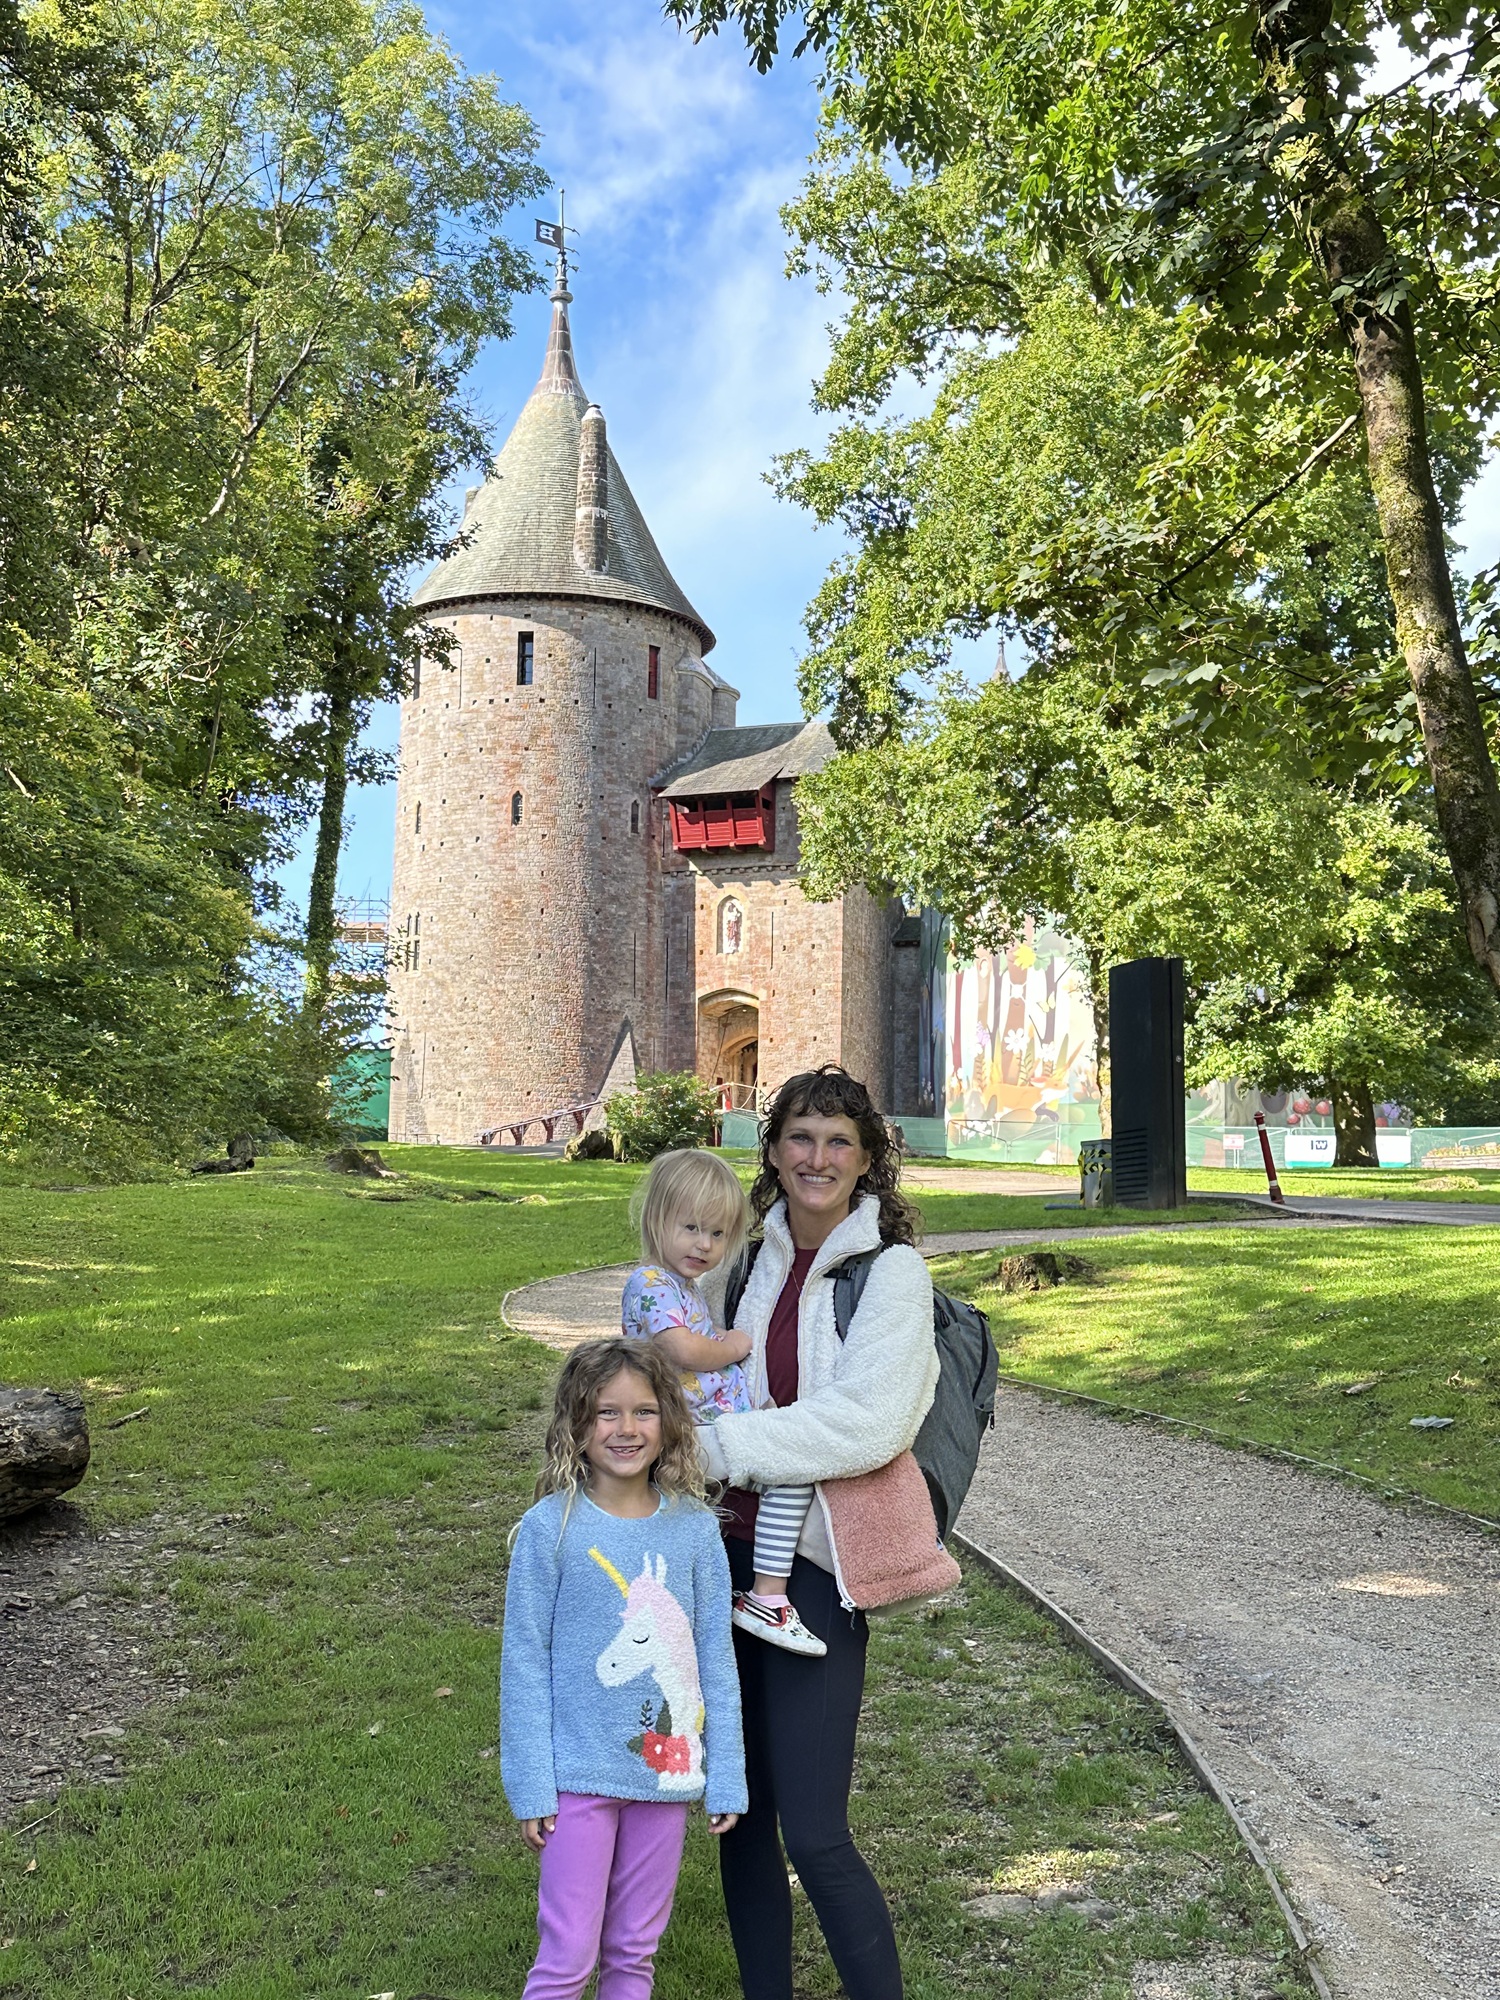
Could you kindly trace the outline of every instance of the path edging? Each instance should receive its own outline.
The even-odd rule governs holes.
[[[949,1541],[1000,1582],[1015,1590],[1058,1627],[1067,1639],[1089,1655],[1111,1680],[1155,1708],[1166,1722],[1201,1787],[1226,1811],[1243,1845],[1264,1878],[1291,1935],[1298,1957],[1320,2000],[1336,2000],[1316,1957],[1321,1949],[1308,1932],[1270,1860],[1196,1740],[1178,1718],[1168,1701],[1038,1586],[960,1531],[953,1531]]]

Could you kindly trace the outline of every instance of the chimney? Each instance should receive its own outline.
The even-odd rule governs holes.
[[[606,571],[608,543],[608,457],[604,416],[598,405],[590,404],[584,414],[581,426],[573,559],[584,569],[597,574]]]

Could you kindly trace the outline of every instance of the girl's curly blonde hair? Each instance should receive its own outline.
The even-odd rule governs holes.
[[[564,1494],[568,1508],[587,1486],[589,1469],[584,1450],[595,1423],[601,1391],[624,1369],[643,1379],[658,1402],[661,1419],[661,1450],[650,1475],[657,1489],[669,1499],[707,1505],[707,1486],[677,1368],[653,1342],[618,1337],[581,1344],[568,1358],[557,1385],[553,1415],[547,1433],[543,1466],[535,1485],[536,1500],[555,1492]]]

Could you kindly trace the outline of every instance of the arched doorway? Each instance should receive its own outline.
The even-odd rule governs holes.
[[[758,996],[740,989],[726,989],[700,997],[697,1045],[699,1077],[719,1089],[723,1109],[755,1110],[758,1081],[759,1011]]]
[[[754,1037],[724,1051],[722,1065],[726,1080],[745,1087],[752,1091],[758,1080],[758,1034]]]

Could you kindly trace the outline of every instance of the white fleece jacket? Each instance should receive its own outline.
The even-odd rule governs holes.
[[[697,1433],[710,1474],[740,1487],[798,1484],[857,1475],[885,1465],[911,1446],[933,1400],[938,1374],[930,1277],[923,1258],[910,1246],[890,1245],[872,1265],[846,1341],[840,1343],[834,1312],[834,1280],[826,1274],[851,1254],[879,1247],[879,1205],[874,1196],[864,1196],[817,1251],[800,1298],[798,1331],[798,1400],[786,1409],[768,1408],[721,1416]],[[765,1350],[771,1314],[795,1255],[782,1201],[765,1218],[764,1240],[735,1317],[736,1327],[752,1334],[754,1345],[746,1366],[758,1403],[766,1399]],[[814,1546],[802,1551],[818,1561]]]

